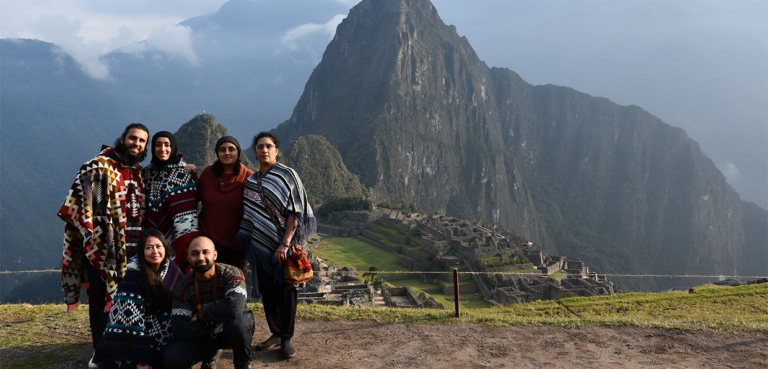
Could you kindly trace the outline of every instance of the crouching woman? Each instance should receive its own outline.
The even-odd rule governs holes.
[[[100,368],[163,368],[163,349],[172,336],[170,315],[172,294],[184,276],[176,264],[170,261],[171,250],[164,236],[159,230],[147,229],[141,236],[137,244],[136,255],[130,259],[125,276],[120,285],[110,311],[110,320],[97,348],[94,361],[100,363]]]

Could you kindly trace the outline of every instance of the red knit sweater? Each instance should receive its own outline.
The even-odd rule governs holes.
[[[200,175],[197,185],[198,189],[198,199],[202,204],[202,209],[199,215],[199,228],[201,235],[208,237],[215,243],[230,249],[235,249],[235,237],[238,232],[240,223],[242,220],[244,207],[243,202],[243,196],[244,182],[254,173],[241,164],[239,175],[235,176],[234,173],[224,174],[220,177],[214,177],[212,170],[212,165],[206,166]]]

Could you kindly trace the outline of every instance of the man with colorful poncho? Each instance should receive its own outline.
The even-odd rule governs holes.
[[[112,148],[105,145],[96,157],[82,165],[57,215],[66,222],[63,246],[62,273],[62,284],[68,311],[76,310],[80,299],[80,289],[88,289],[90,322],[94,349],[98,343],[107,325],[113,298],[121,281],[126,273],[128,258],[134,248],[142,230],[142,220],[144,216],[144,191],[140,173],[142,167],[139,163],[147,156],[145,148],[149,134],[148,129],[140,123],[133,123],[128,126]]]

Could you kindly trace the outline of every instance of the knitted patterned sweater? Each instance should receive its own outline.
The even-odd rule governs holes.
[[[244,276],[240,269],[226,264],[215,263],[215,277],[207,281],[195,281],[196,277],[195,271],[188,274],[174,292],[171,317],[174,334],[177,338],[184,339],[195,337],[208,333],[213,329],[216,323],[226,322],[238,318],[243,312],[248,310],[246,303],[247,295]],[[201,311],[200,320],[191,322],[192,316]]]
[[[186,271],[188,266],[186,259],[187,247],[191,241],[199,235],[197,209],[197,187],[193,175],[184,171],[186,163],[182,157],[177,164],[159,168],[151,164],[141,170],[147,200],[145,226],[151,229],[156,229],[163,233],[175,253],[174,261],[182,271]]]
[[[163,367],[163,359],[162,350],[172,337],[170,314],[171,310],[155,311],[144,296],[141,285],[141,273],[137,258],[133,257],[128,265],[128,270],[118,290],[111,309],[109,322],[96,351],[95,362],[104,363],[119,363],[124,360],[131,363],[159,367]],[[167,261],[161,266],[160,273],[163,278],[163,287],[167,294],[166,298],[170,301],[172,297],[172,293],[179,284],[184,276],[174,262]]]

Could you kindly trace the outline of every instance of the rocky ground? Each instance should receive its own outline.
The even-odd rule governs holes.
[[[484,368],[489,367],[548,368],[768,368],[768,332],[736,334],[724,334],[705,332],[696,333],[649,328],[625,327],[599,327],[593,326],[574,328],[535,325],[494,328],[464,323],[433,325],[411,325],[344,320],[340,321],[298,321],[293,341],[297,351],[297,356],[289,360],[280,360],[279,350],[255,353],[252,363],[253,368],[267,367],[276,368],[292,367],[315,368]],[[61,367],[84,368],[91,352],[86,350],[73,354],[70,362],[62,363]],[[268,337],[268,331],[262,321],[258,320],[253,345]],[[233,368],[231,351],[225,351],[217,368]]]

